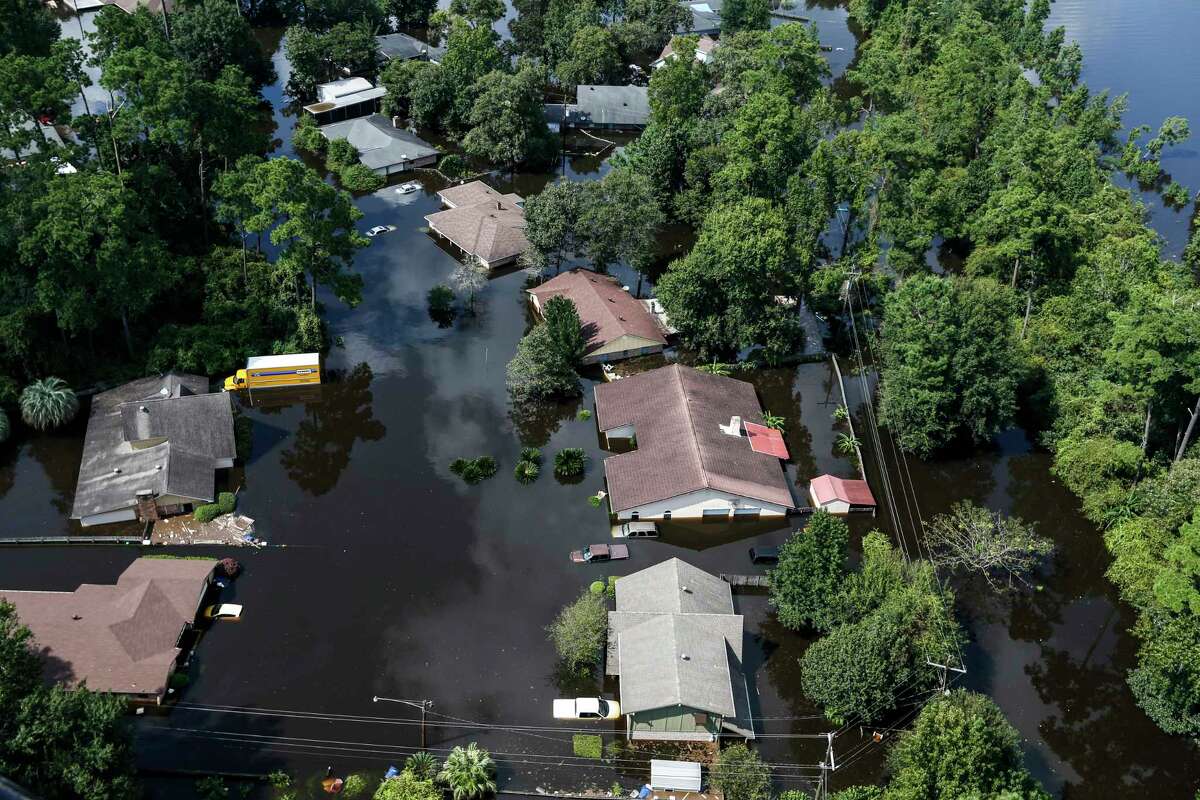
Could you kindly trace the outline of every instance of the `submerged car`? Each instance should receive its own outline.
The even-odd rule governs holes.
[[[369,237],[374,237],[381,234],[395,230],[395,226],[388,225],[386,226],[376,226],[368,230],[365,235]]]
[[[239,620],[244,606],[237,604],[216,604],[206,608],[204,612],[204,617],[208,619],[221,620]]]
[[[602,544],[591,544],[580,550],[570,552],[570,560],[575,563],[587,563],[625,559],[629,557],[628,546],[621,544],[610,545]]]
[[[420,188],[420,184],[413,182],[407,182],[396,187],[396,192],[403,194],[409,194],[415,192]]]
[[[607,700],[598,697],[558,699],[553,700],[553,719],[580,720],[615,720],[621,716],[620,703],[614,700]]]
[[[749,557],[753,564],[775,564],[779,562],[779,548],[770,546],[759,546],[749,548]]]
[[[630,521],[615,527],[612,534],[616,538],[658,538],[659,532],[656,523],[651,521]]]

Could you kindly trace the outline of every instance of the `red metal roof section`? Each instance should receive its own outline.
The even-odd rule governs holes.
[[[743,422],[744,426],[753,451],[771,455],[786,461],[790,457],[780,431],[761,425],[749,422]]]
[[[823,475],[813,479],[811,484],[813,493],[818,503],[822,504],[836,500],[840,500],[854,506],[876,506],[876,502],[866,481],[844,479],[829,475]]]

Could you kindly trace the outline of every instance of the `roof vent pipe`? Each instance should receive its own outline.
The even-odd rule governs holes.
[[[141,412],[148,413],[148,408],[146,405],[142,405],[138,408]]]
[[[684,593],[692,593],[691,589],[685,585],[681,587],[681,591]]]
[[[684,653],[682,654],[681,655],[681,659],[685,661],[690,661],[690,657],[688,654]]]
[[[731,418],[728,426],[721,425],[721,430],[728,435],[741,437],[742,433],[742,418],[737,415],[733,415]]]

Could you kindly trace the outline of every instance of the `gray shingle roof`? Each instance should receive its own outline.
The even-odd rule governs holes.
[[[231,399],[227,393],[208,393],[208,380],[200,376],[171,374],[134,381],[93,397],[71,517],[76,519],[134,507],[138,493],[146,490],[154,496],[175,495],[196,500],[214,500],[214,472],[217,461],[229,461],[236,457]]]
[[[627,713],[680,705],[730,717],[749,701],[736,696],[746,691],[741,669],[743,630],[743,618],[734,612],[729,584],[678,559],[671,559],[617,580],[617,611],[610,612],[606,673],[621,676],[621,704]]]
[[[753,385],[740,380],[703,373],[680,365],[672,365],[595,386],[597,421],[601,432],[633,424],[637,440],[637,450],[605,458],[604,466],[613,510],[618,512],[707,488],[790,508],[795,506],[785,475],[776,456],[752,451],[748,438],[726,434],[719,428],[736,415],[750,422],[762,422],[761,409]]]
[[[340,138],[346,139],[357,149],[361,163],[372,169],[381,169],[438,155],[437,150],[408,130],[394,127],[389,119],[377,114],[356,118],[323,126],[318,130],[330,141]]]
[[[594,124],[638,127],[648,124],[650,112],[647,87],[630,85],[620,86],[590,85],[581,85],[577,87],[576,110]]]
[[[429,44],[416,38],[403,33],[395,33],[376,36],[377,48],[381,56],[390,60],[408,60],[426,58],[432,61],[440,61],[444,53],[444,49]]]

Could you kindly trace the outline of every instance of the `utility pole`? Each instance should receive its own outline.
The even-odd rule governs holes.
[[[433,704],[431,700],[414,701],[377,696],[373,696],[372,700],[376,703],[382,701],[398,703],[419,709],[421,711],[420,732],[420,747],[423,751],[426,746],[426,714],[431,709]]]
[[[835,736],[835,732],[828,732],[824,735],[827,737],[827,751],[825,759],[818,764],[822,770],[817,794],[818,800],[826,800],[829,795],[829,774],[836,769],[836,762],[833,744],[833,740]]]
[[[948,672],[954,672],[960,674],[966,674],[967,670],[963,667],[955,667],[948,664],[940,664],[927,660],[925,664],[939,670],[940,676],[940,691],[945,694],[948,690]]]

